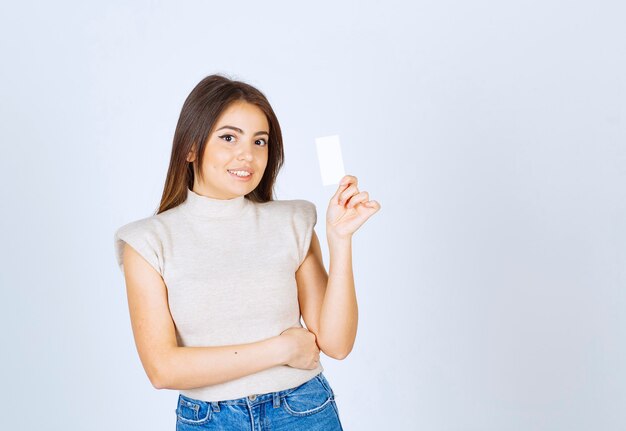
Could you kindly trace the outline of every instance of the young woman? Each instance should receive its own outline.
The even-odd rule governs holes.
[[[320,350],[333,359],[344,359],[352,349],[357,331],[357,305],[351,261],[351,239],[354,232],[381,207],[357,188],[357,178],[346,174],[330,201],[326,215],[326,232],[330,255],[329,275],[325,270],[319,241],[313,228],[317,222],[316,205],[306,200],[273,200],[273,186],[284,159],[280,125],[266,97],[251,85],[214,74],[201,81],[185,100],[175,132],[170,163],[160,206],[155,215],[125,224],[115,232],[116,257],[125,278],[132,328],[140,359],[153,387],[179,390],[176,412],[177,430],[214,429],[251,430],[342,430],[334,392],[324,375],[319,358]]]

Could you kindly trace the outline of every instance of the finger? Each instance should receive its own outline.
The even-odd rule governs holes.
[[[381,206],[377,201],[374,200],[368,201],[361,204],[362,205],[366,206],[366,207],[371,209],[375,209],[374,213],[375,212],[379,210],[380,210]]]
[[[352,183],[357,184],[358,182],[358,178],[352,175],[345,175],[345,176],[341,178],[340,185],[343,185],[348,183]]]
[[[345,205],[345,204],[349,198],[359,193],[358,189],[356,185],[352,184],[346,190],[341,193],[338,202],[339,205]]]
[[[353,208],[360,203],[365,202],[367,202],[369,198],[369,195],[367,191],[363,191],[351,197],[348,202],[347,205],[348,208]]]
[[[337,190],[333,196],[332,199],[334,202],[338,202],[339,200],[340,195],[350,186],[350,182],[345,183],[347,184],[340,184]]]
[[[334,196],[333,195],[333,199],[336,199],[342,191],[346,190],[352,183],[357,184],[358,181],[357,178],[351,175],[346,175],[340,180],[338,188]]]

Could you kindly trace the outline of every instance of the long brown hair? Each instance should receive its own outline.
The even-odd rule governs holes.
[[[202,164],[204,150],[208,137],[212,132],[218,117],[234,101],[244,101],[255,105],[263,111],[269,124],[268,161],[264,174],[258,186],[244,198],[257,202],[265,202],[273,200],[273,191],[276,178],[284,162],[284,155],[281,129],[277,118],[265,95],[256,88],[244,82],[232,80],[217,73],[206,77],[199,82],[187,97],[183,105],[174,134],[171,156],[163,193],[159,207],[155,215],[179,205],[185,201],[187,196],[187,189],[192,189],[194,182],[194,165],[200,178],[202,177]],[[197,150],[194,162],[187,162],[187,156],[192,149]]]

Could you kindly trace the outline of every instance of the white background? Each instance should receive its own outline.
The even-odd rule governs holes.
[[[626,27],[623,1],[450,1],[388,2],[212,2],[208,1],[4,2],[0,9],[1,239],[2,331],[0,429],[67,430],[174,430],[177,391],[154,390],[142,369],[132,337],[123,278],[113,258],[113,231],[124,223],[151,215],[159,203],[178,114],[188,93],[206,75],[219,72],[259,87],[272,103],[284,131],[286,163],[277,183],[277,199],[311,199],[318,207],[318,232],[328,264],[324,225],[326,206],[336,187],[321,185],[314,137],[340,134],[346,171],[383,207],[354,236],[354,268],[359,307],[359,328],[355,349],[343,362],[321,356],[346,430],[621,430],[626,428],[626,268]]]

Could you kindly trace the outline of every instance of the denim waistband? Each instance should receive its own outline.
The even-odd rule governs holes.
[[[182,399],[192,403],[205,403],[211,406],[213,411],[220,411],[220,405],[236,405],[249,406],[251,407],[271,401],[275,407],[280,407],[280,399],[291,393],[311,380],[310,378],[309,380],[296,387],[278,391],[262,394],[257,394],[229,400],[215,401],[207,401],[195,399],[181,394],[178,395]],[[332,392],[329,384],[322,371],[311,379],[318,379],[328,390]]]

